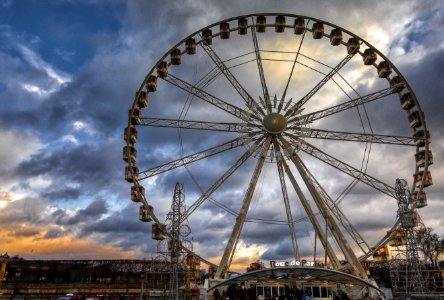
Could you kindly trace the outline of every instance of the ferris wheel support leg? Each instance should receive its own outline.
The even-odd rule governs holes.
[[[322,215],[326,221],[331,232],[342,251],[346,259],[350,265],[354,274],[359,277],[363,278],[367,278],[366,272],[355,255],[346,239],[342,233],[338,225],[326,206],[326,202],[318,192],[316,188],[309,175],[304,167],[302,162],[297,154],[295,152],[290,155],[292,161],[296,167]],[[290,145],[285,139],[281,139],[284,145],[284,149],[291,149]]]
[[[293,218],[287,190],[284,176],[284,172],[282,162],[283,161],[282,154],[280,150],[280,147],[277,141],[276,137],[273,137],[273,143],[275,147],[276,152],[277,165],[281,186],[287,218],[293,250],[295,260],[300,262],[300,255],[297,242],[296,235]]]
[[[228,241],[224,252],[218,268],[215,275],[216,278],[223,278],[231,263],[238,240],[244,223],[246,218],[247,214],[259,177],[266,158],[267,152],[270,147],[271,141],[271,137],[270,135],[264,143],[262,150],[252,177],[247,191],[240,211],[235,224],[229,240]]]
[[[327,255],[334,268],[339,268],[340,264],[330,243],[326,237],[325,232],[317,219],[308,201],[302,191],[294,176],[286,162],[283,160],[282,164],[286,173],[296,192],[298,197],[306,212],[308,217],[313,225],[316,232],[323,246],[327,253]]]

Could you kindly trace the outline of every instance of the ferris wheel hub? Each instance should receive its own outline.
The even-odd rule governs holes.
[[[282,115],[278,113],[274,112],[269,114],[264,117],[262,122],[264,127],[267,132],[274,134],[282,133],[286,128],[287,126],[287,122],[286,118]]]

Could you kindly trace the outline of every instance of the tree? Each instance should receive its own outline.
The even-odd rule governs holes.
[[[432,228],[428,227],[425,227],[420,229],[417,233],[417,237],[418,245],[419,249],[433,266],[434,268],[438,268],[438,259],[440,255],[444,254],[444,236],[438,236],[438,234],[434,233]]]

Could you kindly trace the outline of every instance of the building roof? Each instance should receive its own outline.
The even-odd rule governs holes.
[[[264,282],[281,282],[283,283],[293,281],[311,282],[316,281],[345,284],[349,284],[359,286],[371,288],[375,289],[381,293],[384,292],[370,281],[355,276],[350,274],[334,270],[314,267],[304,267],[292,266],[290,267],[281,267],[261,269],[241,274],[222,281],[216,284],[209,289],[209,291],[214,289],[233,284],[247,281]]]

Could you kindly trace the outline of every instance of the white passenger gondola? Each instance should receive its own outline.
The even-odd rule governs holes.
[[[148,78],[146,85],[146,87],[149,92],[153,92],[157,91],[157,77],[154,75],[150,75]]]
[[[413,192],[411,196],[413,199],[413,206],[416,208],[421,208],[427,206],[427,198],[426,193],[423,189],[419,194],[418,191]]]
[[[401,106],[404,110],[408,110],[414,107],[415,104],[411,92],[408,92],[404,94],[400,97]]]
[[[223,39],[229,39],[230,35],[230,24],[228,22],[224,22],[220,24],[220,38]]]
[[[421,186],[424,174],[424,172],[425,171],[421,170],[412,175],[414,176],[414,180],[416,187],[418,187],[419,188]],[[425,187],[431,186],[433,183],[432,177],[430,171],[427,171],[425,175],[425,179],[424,186]]]
[[[169,66],[168,68],[168,63],[165,61],[161,61],[157,66],[157,72],[158,76],[162,78],[166,78],[168,74]]]
[[[177,49],[172,50],[170,54],[171,62],[172,65],[180,65],[181,63],[181,53],[180,49],[176,48]]]
[[[258,16],[256,20],[256,31],[262,33],[266,31],[266,17],[264,16]]]
[[[148,209],[143,205],[142,204],[139,208],[139,220],[143,222],[152,222],[153,220],[153,219],[150,213],[152,213],[152,206],[149,205]]]
[[[286,20],[285,16],[279,15],[275,17],[275,32],[281,33],[285,31],[286,21]]]
[[[426,154],[425,150],[420,150],[422,151],[418,151],[415,155],[415,158],[417,167],[422,167],[424,166],[426,161],[425,158],[425,154]],[[433,155],[430,149],[427,152],[427,165],[429,166],[433,164]]]
[[[377,68],[377,72],[379,77],[382,78],[386,78],[390,75],[392,71],[392,67],[391,66],[387,61],[382,61],[378,64]]]
[[[347,53],[351,55],[352,55],[356,54],[359,50],[360,48],[360,44],[358,39],[353,37],[348,40],[346,45],[347,47]]]
[[[420,116],[420,112],[415,110],[416,111],[411,112],[408,117],[409,122],[411,127],[413,128],[417,128],[421,126],[422,124]]]
[[[342,31],[340,29],[336,28],[332,30],[330,34],[330,41],[331,45],[335,46],[339,45],[342,41],[343,37],[342,35]]]
[[[130,162],[130,160],[133,164],[136,160],[137,152],[136,148],[132,145],[128,145],[130,146],[124,146],[123,149],[123,160],[126,162]]]
[[[152,239],[157,240],[163,240],[165,239],[166,225],[164,224],[153,223],[152,226]]]
[[[248,24],[248,22],[247,18],[240,18],[238,21],[238,33],[239,35],[243,35],[247,34]]]
[[[137,100],[136,102],[138,107],[141,108],[146,108],[148,105],[148,93],[145,91],[139,91],[141,92],[136,92],[136,96]]]
[[[431,142],[431,137],[429,131],[426,131],[426,133],[424,133],[424,130],[420,129],[413,134],[414,141],[416,146],[419,147],[424,147],[426,144],[430,144]]]
[[[376,51],[372,48],[366,48],[363,54],[363,60],[365,65],[370,65],[374,64],[377,59],[377,55]]]
[[[135,202],[137,203],[142,202],[143,199],[145,194],[145,190],[143,186],[139,185],[134,185],[132,186],[131,187],[131,201]]]
[[[186,49],[186,53],[190,55],[192,55],[196,53],[196,42],[194,38],[188,38],[185,43]]]
[[[312,34],[314,39],[319,39],[323,37],[324,33],[324,24],[320,22],[314,22],[312,28]]]
[[[128,182],[132,183],[138,179],[138,168],[134,166],[130,167],[131,166],[126,166],[125,169],[125,180]]]
[[[129,143],[134,144],[137,142],[137,138],[138,134],[137,135],[137,130],[135,127],[131,126],[130,127],[126,127],[124,130],[124,141],[129,141]]]
[[[299,17],[295,19],[294,24],[294,33],[299,35],[303,33],[305,30],[305,20],[303,18]]]
[[[398,93],[402,91],[405,87],[406,86],[404,81],[402,80],[400,76],[394,76],[394,77],[390,79],[390,83],[392,90],[394,93]]]
[[[141,118],[142,114],[141,113],[141,109],[137,108],[132,108],[134,109],[129,110],[129,115],[130,123],[133,125],[139,125],[141,122]]]
[[[212,45],[212,30],[208,28],[207,28],[202,31],[202,38],[204,45]]]

